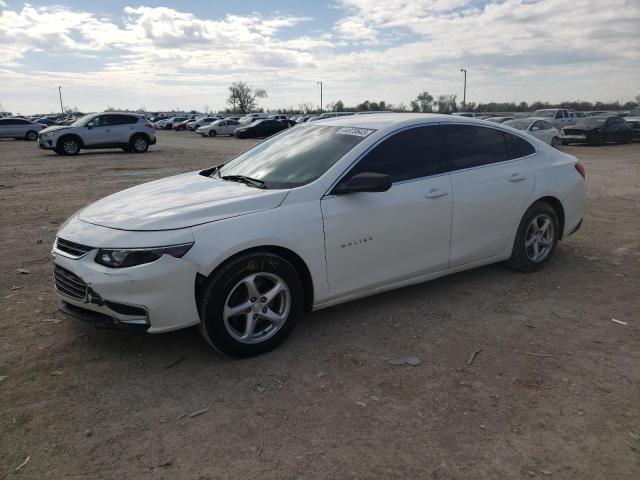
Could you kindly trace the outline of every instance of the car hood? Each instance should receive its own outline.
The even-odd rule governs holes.
[[[59,130],[71,128],[68,126],[56,125],[58,126],[51,126],[43,129],[39,132],[42,134]]]
[[[89,205],[79,213],[79,219],[94,224],[115,229],[145,231],[178,229],[279,207],[289,190],[264,190],[238,183],[200,175],[200,172],[191,172],[143,184],[111,195]]]

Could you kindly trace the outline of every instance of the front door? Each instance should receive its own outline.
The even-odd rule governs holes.
[[[82,135],[85,147],[93,147],[115,143],[114,134],[107,115],[101,115],[91,120],[84,128],[84,131]]]
[[[388,285],[426,273],[447,269],[449,259],[451,218],[453,205],[450,180],[446,171],[446,162],[438,126],[412,128],[395,134],[380,143],[354,166],[340,182],[346,181],[354,175],[365,172],[389,174],[393,182],[391,189],[385,192],[334,195],[330,193],[321,200],[325,234],[325,248],[329,286],[333,298],[384,285]]]

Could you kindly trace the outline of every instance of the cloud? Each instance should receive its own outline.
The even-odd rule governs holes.
[[[316,80],[324,80],[327,101],[361,102],[364,98],[407,102],[423,89],[435,93],[458,93],[461,87],[459,67],[469,68],[468,98],[475,100],[557,100],[579,96],[588,99],[632,98],[640,84],[640,43],[636,41],[640,12],[638,0],[611,0],[595,14],[591,0],[486,0],[333,0],[340,17],[332,24],[294,36],[313,20],[307,16],[255,13],[244,15],[227,14],[211,19],[186,10],[188,1],[176,8],[143,6],[127,7],[111,16],[59,6],[37,7],[27,4],[20,9],[13,9],[0,0],[0,80],[9,96],[33,106],[49,96],[48,85],[63,82],[67,91],[78,92],[79,100],[70,102],[88,110],[103,108],[108,104],[136,106],[137,101],[151,108],[171,108],[177,103],[197,109],[202,102],[223,109],[227,84],[242,79],[269,91],[268,106],[297,105],[316,97]]]

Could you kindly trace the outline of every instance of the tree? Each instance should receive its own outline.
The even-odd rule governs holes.
[[[457,96],[449,94],[450,95],[439,95],[436,101],[437,111],[439,113],[445,113],[449,114],[457,111],[457,107],[456,100]]]
[[[433,112],[433,96],[426,91],[419,94],[415,100],[410,101],[411,109],[414,112],[429,113]]]
[[[229,96],[226,102],[231,105],[234,113],[248,113],[255,109],[257,105],[256,98],[263,98],[267,97],[267,92],[263,89],[254,89],[245,82],[239,81],[241,82],[234,82],[229,88]]]
[[[339,100],[333,104],[333,108],[332,110],[336,112],[340,112],[344,111],[344,103],[340,100]]]

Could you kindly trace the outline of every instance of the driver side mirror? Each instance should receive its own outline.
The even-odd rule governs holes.
[[[391,177],[388,175],[370,172],[364,172],[353,176],[349,180],[342,182],[333,190],[333,194],[339,195],[362,192],[384,192],[390,189],[392,185]]]

